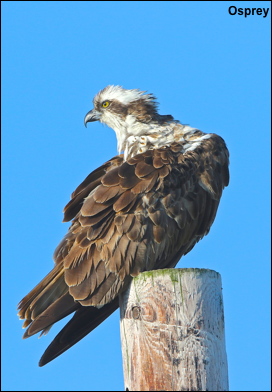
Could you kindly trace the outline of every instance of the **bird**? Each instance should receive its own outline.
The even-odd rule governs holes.
[[[85,127],[89,123],[97,121],[113,129],[117,136],[118,154],[88,175],[72,194],[70,200],[64,209],[64,222],[72,221],[68,231],[54,252],[54,267],[42,281],[21,300],[18,306],[18,316],[24,320],[23,328],[27,328],[22,338],[27,338],[37,333],[46,334],[54,323],[73,313],[72,317],[47,348],[40,359],[39,366],[43,366],[57,357],[87,335],[119,307],[119,294],[128,289],[132,279],[142,272],[157,269],[174,268],[182,256],[190,252],[197,242],[207,235],[215,218],[223,190],[229,183],[229,152],[224,140],[216,134],[203,132],[175,120],[172,115],[162,115],[158,113],[158,104],[155,95],[136,89],[126,89],[117,85],[110,85],[99,91],[93,100],[93,109],[88,112],[84,119]]]

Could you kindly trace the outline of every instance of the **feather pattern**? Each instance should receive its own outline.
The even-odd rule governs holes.
[[[72,194],[71,199],[64,209],[64,221],[73,220],[68,232],[54,253],[55,267],[19,304],[19,318],[25,319],[24,327],[28,327],[23,337],[28,337],[38,332],[46,332],[54,323],[72,312],[76,312],[73,318],[54,340],[42,358],[40,364],[44,365],[70,347],[92,330],[118,307],[118,295],[127,288],[133,277],[146,270],[174,267],[180,258],[191,250],[198,241],[209,232],[217,211],[223,188],[228,185],[228,151],[222,138],[214,134],[206,134],[181,125],[170,116],[159,116],[154,102],[154,97],[141,95],[138,90],[129,90],[120,101],[113,99],[117,90],[110,89],[110,95],[114,104],[109,110],[107,120],[112,126],[113,116],[119,121],[119,133],[125,118],[136,128],[134,143],[118,141],[126,147],[125,154],[116,156],[88,175]],[[106,95],[105,88],[95,100],[96,111]],[[138,139],[139,121],[143,129],[144,137]],[[153,124],[149,134],[144,125]],[[162,136],[157,128],[166,130]],[[117,97],[122,93],[118,90]]]

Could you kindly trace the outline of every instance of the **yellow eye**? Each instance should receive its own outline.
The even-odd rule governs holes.
[[[103,109],[104,108],[107,108],[109,106],[110,102],[108,101],[104,101],[102,104]]]

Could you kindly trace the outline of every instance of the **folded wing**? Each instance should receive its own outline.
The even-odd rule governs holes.
[[[55,267],[19,304],[19,317],[25,320],[24,327],[28,326],[24,338],[41,331],[45,334],[53,324],[70,313],[75,312],[74,316],[57,336],[46,351],[40,362],[41,366],[58,356],[95,328],[118,307],[118,295],[127,288],[132,278],[142,271],[175,266],[181,256],[189,252],[193,247],[209,230],[215,216],[223,189],[228,183],[228,152],[222,139],[215,135],[194,150],[182,155],[182,144],[174,143],[168,147],[146,151],[124,162],[122,156],[115,157],[89,175],[74,192],[71,200],[64,209],[64,221],[73,220],[68,232],[54,253]]]

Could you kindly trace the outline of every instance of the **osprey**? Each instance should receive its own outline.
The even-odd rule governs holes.
[[[56,249],[54,255],[55,267],[18,305],[19,317],[25,320],[23,328],[28,327],[23,338],[29,337],[39,332],[44,335],[55,322],[74,312],[73,316],[48,347],[38,365],[43,366],[65,351],[90,332],[119,307],[118,296],[140,272],[154,269],[175,267],[180,258],[191,250],[198,241],[208,233],[215,217],[223,189],[229,183],[229,154],[223,139],[216,134],[203,132],[182,124],[171,116],[158,114],[156,100],[153,95],[134,89],[128,90],[118,86],[107,86],[94,97],[94,108],[85,115],[85,123],[99,121],[109,126],[116,132],[119,154],[89,174],[71,195],[71,199],[64,209],[64,222],[72,220],[69,231]]]

